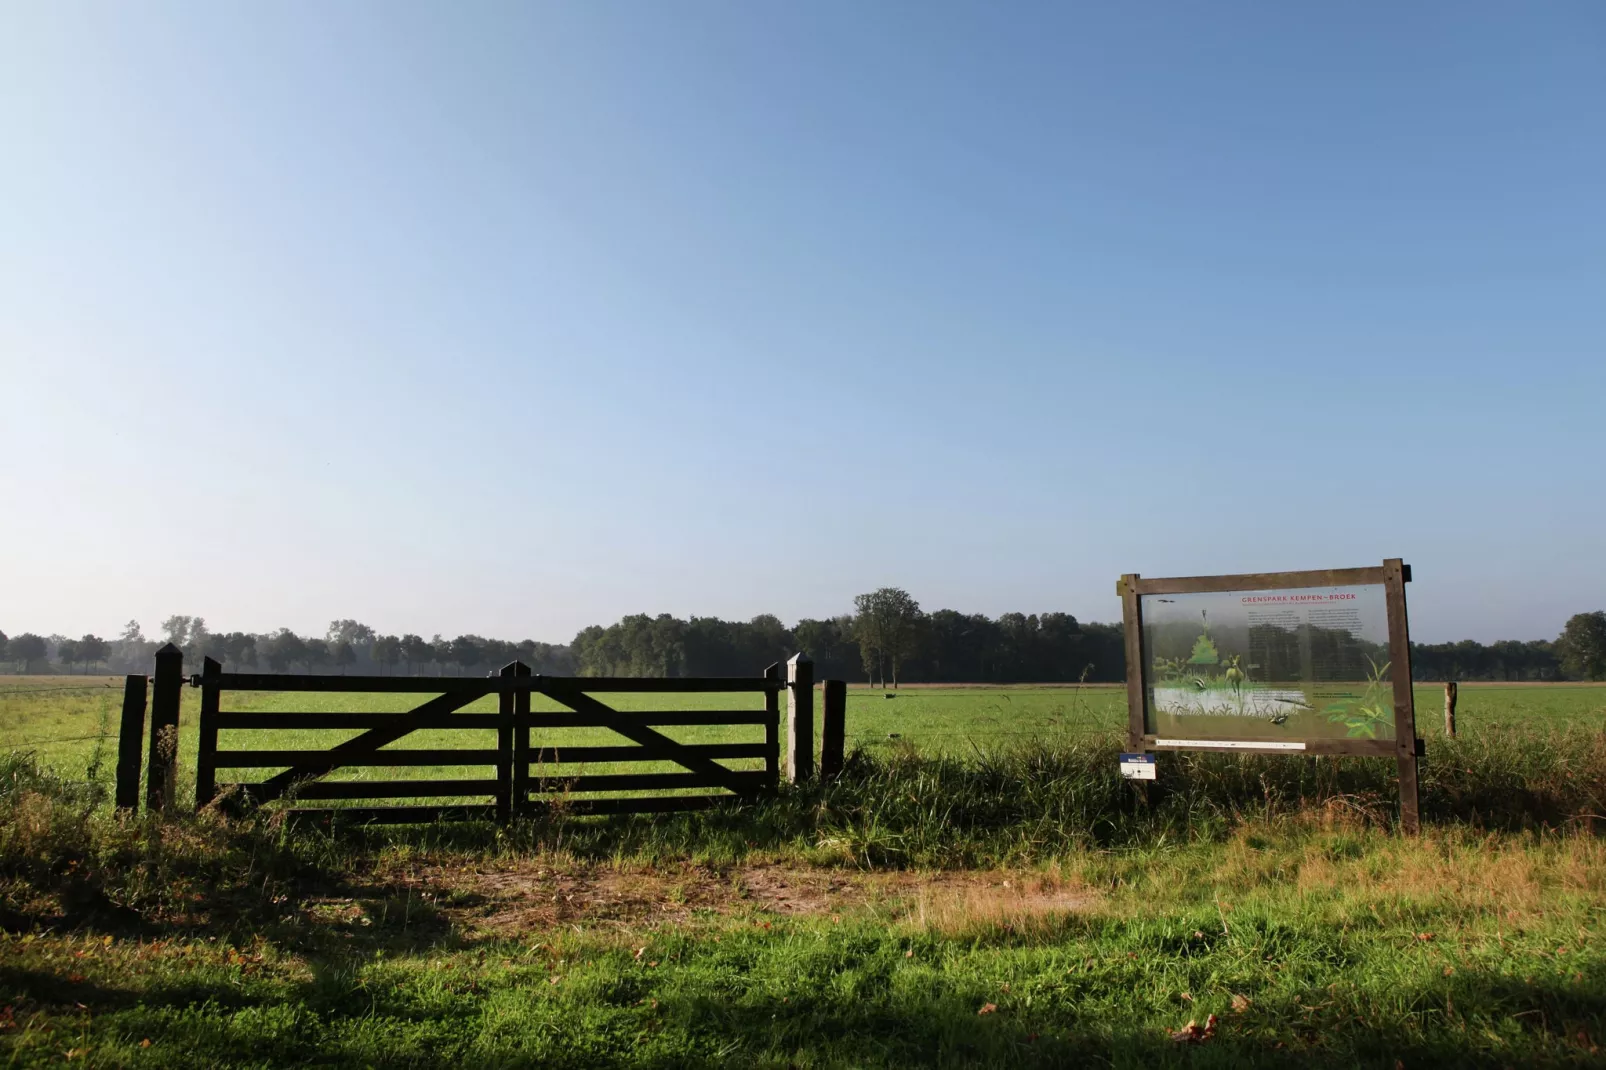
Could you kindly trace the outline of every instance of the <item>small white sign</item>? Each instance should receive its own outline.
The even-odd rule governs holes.
[[[1120,757],[1120,769],[1122,778],[1140,780],[1156,780],[1156,769],[1154,755],[1139,753],[1141,754],[1122,753]]]
[[[1301,741],[1225,740],[1202,740],[1168,739],[1157,738],[1153,741],[1155,746],[1209,749],[1238,749],[1306,751],[1306,743]]]

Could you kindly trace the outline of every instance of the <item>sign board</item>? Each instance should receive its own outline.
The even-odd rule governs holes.
[[[1156,780],[1156,769],[1154,756],[1146,753],[1122,753],[1120,757],[1120,771],[1123,778],[1131,780]]]
[[[1146,673],[1145,735],[1193,740],[1259,740],[1269,744],[1321,739],[1393,739],[1395,729],[1385,590],[1383,584],[1277,589],[1140,595]]]
[[[1132,573],[1120,580],[1126,630],[1130,750],[1164,749],[1397,756],[1401,764],[1402,822],[1413,830],[1416,823],[1416,742],[1404,587],[1410,567],[1393,558],[1380,567],[1228,576],[1146,579]]]

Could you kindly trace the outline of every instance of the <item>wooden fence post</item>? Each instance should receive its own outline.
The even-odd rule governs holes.
[[[528,689],[515,691],[513,707],[514,721],[513,734],[512,815],[515,819],[528,812],[530,801],[530,734],[529,715],[531,711],[532,693]],[[530,667],[521,661],[515,661],[513,665],[515,677],[527,679],[533,675]]]
[[[176,779],[179,715],[183,677],[183,653],[175,645],[169,643],[156,652],[152,685],[150,746],[148,763],[147,808],[153,811],[164,811],[173,800]]]
[[[139,800],[139,783],[142,761],[141,751],[144,741],[147,695],[147,678],[142,674],[130,674],[126,676],[119,737],[119,747],[116,777],[116,808],[130,812],[137,811]]]
[[[779,734],[779,702],[778,691],[767,687],[764,692],[765,714],[765,779],[768,789],[773,791],[778,785],[780,777],[779,768],[780,755]],[[763,674],[767,682],[778,684],[782,678],[782,668],[780,663],[774,663],[767,667]]]
[[[827,782],[834,780],[840,775],[844,765],[846,682],[841,680],[826,680],[823,685],[821,750],[819,768],[822,781]]]
[[[1146,690],[1144,680],[1141,598],[1137,589],[1138,574],[1123,574],[1117,584],[1117,593],[1123,600],[1124,643],[1127,683],[1128,713],[1128,749],[1133,752],[1145,752],[1146,714]]]
[[[196,810],[200,810],[210,803],[216,794],[216,758],[221,689],[220,684],[222,665],[210,657],[204,657],[201,679],[201,697],[198,724],[198,745],[196,767]]]
[[[512,691],[500,691],[498,695],[498,746],[496,812],[497,820],[505,824],[511,821],[515,806],[515,792],[514,779],[516,768],[515,741],[515,697]],[[509,679],[515,676],[517,670],[516,663],[510,663],[502,668],[499,673],[502,678]]]
[[[1458,696],[1458,684],[1453,681],[1446,681],[1445,686],[1444,713],[1444,728],[1447,738],[1456,739],[1456,711]]]
[[[801,651],[787,661],[788,703],[787,753],[787,776],[790,783],[799,783],[813,777],[813,662]]]
[[[1385,559],[1383,564],[1391,664],[1390,673],[1394,697],[1396,749],[1400,796],[1401,830],[1409,836],[1420,833],[1419,786],[1418,779],[1419,765],[1415,729],[1413,688],[1405,585],[1409,577],[1409,570],[1400,559]]]

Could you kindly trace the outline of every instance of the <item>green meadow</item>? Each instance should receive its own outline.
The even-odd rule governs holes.
[[[1098,737],[1124,732],[1127,717],[1124,685],[1019,686],[914,686],[895,691],[851,685],[848,691],[847,746],[876,754],[911,748],[933,755],[991,754],[1038,741]],[[0,741],[10,750],[31,749],[48,768],[81,775],[94,763],[97,747],[106,749],[96,773],[110,783],[120,710],[122,677],[0,677]],[[1462,684],[1456,717],[1461,733],[1508,729],[1534,734],[1606,724],[1606,685]],[[401,712],[429,698],[428,694],[225,693],[224,709],[245,712]],[[225,730],[218,745],[226,749],[317,749],[354,737],[356,730]],[[761,709],[761,697],[741,694],[597,695],[620,710]],[[496,745],[490,730],[416,731],[391,748],[484,748]],[[757,726],[665,727],[664,733],[684,742],[759,742],[763,736]],[[1418,734],[1430,741],[1442,737],[1442,684],[1416,687]],[[532,743],[556,747],[624,742],[602,729],[551,729],[532,737]],[[459,778],[484,773],[475,767],[455,766],[424,770],[387,768],[340,772],[337,777]],[[180,768],[193,769],[199,691],[184,689],[180,742]],[[541,695],[533,697],[532,710],[556,712],[565,708]],[[465,706],[464,712],[495,712],[494,697]],[[262,779],[262,771],[237,769],[224,779]],[[649,763],[629,766],[636,770],[671,769]],[[591,771],[615,772],[624,766],[592,766]],[[759,764],[737,760],[737,769]]]
[[[1404,839],[1394,825],[1392,762],[1225,754],[1167,755],[1147,792],[1118,779],[1126,707],[1119,687],[850,689],[848,771],[837,784],[785,789],[774,799],[695,814],[318,830],[259,813],[118,817],[106,803],[120,690],[97,677],[0,678],[0,1061],[10,1065],[183,1066],[897,1067],[902,1066],[1598,1066],[1606,1030],[1606,686],[1462,685],[1456,741],[1441,738],[1442,688],[1418,688],[1424,834]],[[225,705],[239,710],[402,710],[428,696],[236,694]],[[752,708],[754,696],[618,696],[620,709]],[[224,747],[322,747],[351,733],[251,731],[224,736]],[[486,747],[490,732],[420,733],[398,745]],[[696,741],[752,739],[756,729],[685,728],[670,733]],[[186,690],[180,769],[193,767],[195,691]],[[605,733],[567,730],[548,746],[608,741]],[[422,776],[425,770],[374,769],[369,776]]]

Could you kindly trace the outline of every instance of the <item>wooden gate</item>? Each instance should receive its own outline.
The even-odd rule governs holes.
[[[534,675],[518,661],[485,678],[284,675],[228,672],[208,657],[196,682],[201,692],[196,780],[197,809],[229,791],[259,803],[289,798],[296,814],[336,815],[360,822],[411,822],[471,818],[506,820],[559,807],[573,813],[659,812],[694,809],[775,789],[780,776],[779,695],[784,686],[779,664],[752,678],[571,678]],[[225,693],[238,692],[401,693],[434,695],[406,712],[225,712]],[[754,694],[754,710],[620,711],[595,696],[602,693],[734,693]],[[357,729],[357,736],[323,749],[219,749],[219,731]],[[490,775],[459,779],[328,779],[336,769],[479,766]],[[495,748],[386,749],[419,730],[495,730]],[[762,742],[685,743],[658,731],[666,726],[751,726]],[[566,746],[541,738],[556,729],[607,729],[617,738],[606,744]],[[673,763],[677,771],[587,773],[588,764]],[[221,783],[221,769],[278,769],[264,780]],[[380,800],[459,800],[454,802],[304,807],[302,802]],[[490,694],[498,697],[498,712],[458,712]],[[533,694],[549,697],[560,710],[531,712]],[[763,768],[735,769],[724,762],[760,759]],[[700,794],[662,794],[700,788]]]

